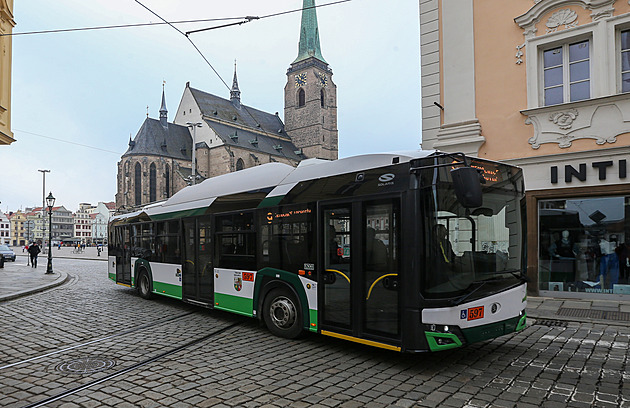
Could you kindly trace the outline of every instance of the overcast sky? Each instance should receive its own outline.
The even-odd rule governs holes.
[[[74,212],[80,202],[113,201],[116,190],[116,164],[146,117],[158,118],[164,80],[170,122],[174,119],[186,82],[195,88],[229,99],[229,90],[184,37],[170,26],[160,25],[146,27],[13,36],[12,99],[12,129],[17,142],[0,148],[1,189],[0,209],[5,212],[42,204],[42,168],[51,170],[46,177],[46,195],[51,191],[61,205]],[[333,80],[337,84],[339,145],[339,157],[378,152],[418,149],[421,141],[419,30],[418,2],[414,0],[352,0],[317,9],[322,54],[333,70]],[[297,56],[301,13],[297,12],[253,21],[247,24],[192,34],[191,38],[227,84],[231,85],[235,58],[238,64],[238,77],[242,103],[283,117],[286,70]],[[19,0],[14,5],[15,33],[44,30],[153,22],[161,21],[134,0]],[[140,0],[143,4],[169,21],[267,15],[301,8],[301,0],[232,0],[228,1],[172,0]],[[182,32],[226,23],[226,21],[176,25]],[[316,0],[318,6],[331,1]]]

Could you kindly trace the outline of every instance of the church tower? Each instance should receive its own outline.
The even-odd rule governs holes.
[[[294,144],[305,157],[334,160],[338,159],[338,143],[336,86],[332,80],[332,71],[323,57],[321,53],[315,4],[315,0],[303,0],[298,56],[291,64],[287,71],[287,83],[285,87],[285,107],[284,111],[285,131],[291,138]]]

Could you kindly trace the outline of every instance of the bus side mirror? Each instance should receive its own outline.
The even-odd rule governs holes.
[[[478,207],[482,205],[481,177],[477,169],[470,167],[460,167],[450,170],[457,199],[463,207],[468,208]]]

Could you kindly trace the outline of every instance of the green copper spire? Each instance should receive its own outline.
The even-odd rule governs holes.
[[[327,63],[324,59],[321,53],[315,4],[315,0],[303,0],[303,6],[301,24],[299,46],[298,56],[293,64],[307,59],[311,57],[314,57],[323,62]]]

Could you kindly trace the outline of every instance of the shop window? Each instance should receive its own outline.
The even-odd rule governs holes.
[[[628,250],[630,235],[630,196],[620,197],[569,199],[539,202],[539,289],[552,291],[615,294],[630,294],[630,262]]]

